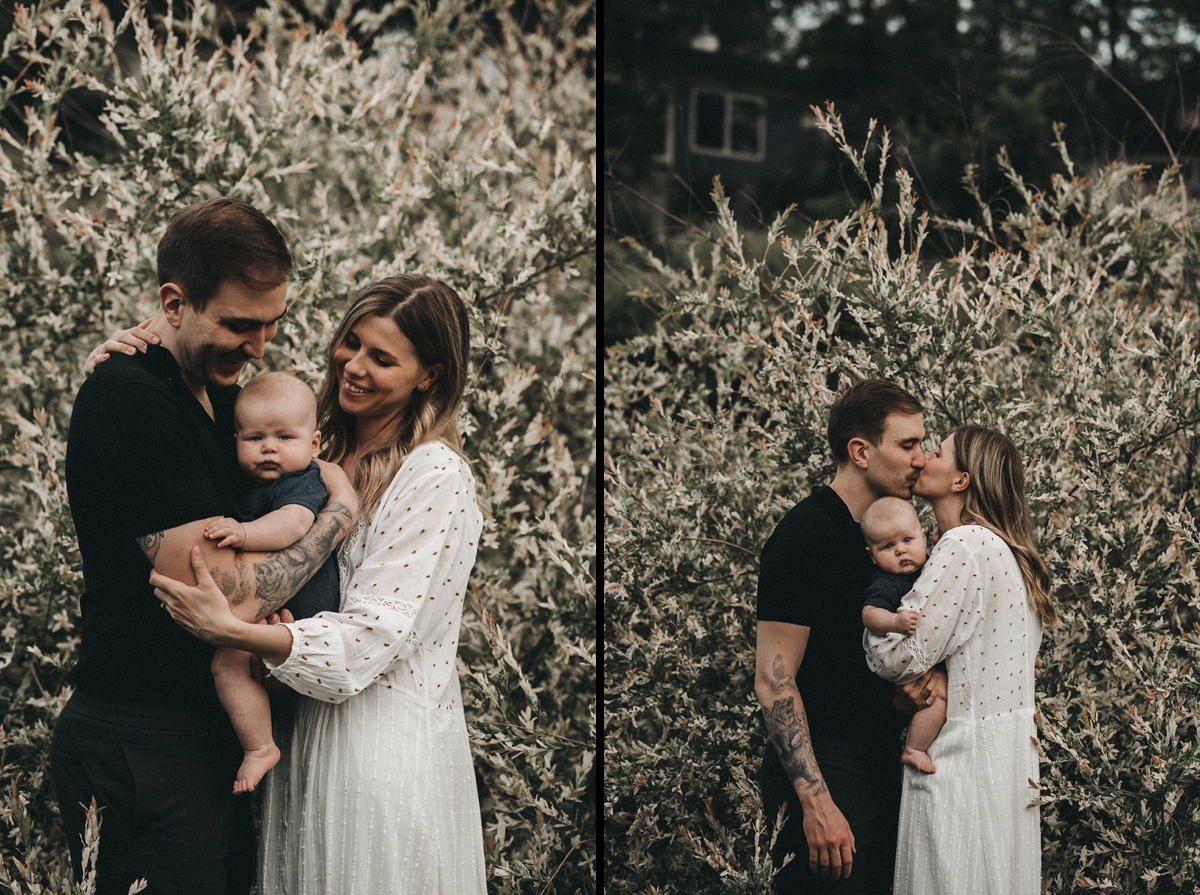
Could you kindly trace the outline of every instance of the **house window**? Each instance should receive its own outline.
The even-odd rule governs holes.
[[[691,97],[690,134],[691,151],[757,161],[765,158],[766,116],[766,104],[764,98],[754,95],[725,92],[694,90]]]

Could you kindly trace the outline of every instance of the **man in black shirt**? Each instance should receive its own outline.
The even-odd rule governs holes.
[[[773,821],[780,806],[787,804],[787,818],[772,854],[777,867],[789,852],[796,856],[776,877],[777,892],[890,893],[899,813],[901,730],[904,718],[893,705],[893,686],[869,672],[862,649],[862,596],[873,570],[857,520],[869,504],[883,495],[908,498],[924,464],[922,406],[910,393],[890,383],[869,379],[852,386],[831,408],[828,435],[837,470],[832,483],[817,490],[786,513],[765,545],[761,559],[757,609],[756,688],[770,739],[764,758],[761,781],[766,816]],[[928,683],[924,678],[906,691],[916,705],[929,700]]]
[[[352,524],[357,506],[352,486],[338,467],[321,465],[331,497],[307,536],[284,553],[254,554],[219,548],[202,536],[207,520],[231,514],[232,491],[242,480],[236,464],[232,411],[239,372],[250,358],[260,358],[284,311],[291,258],[281,235],[263,215],[243,202],[218,198],[177,212],[158,246],[160,310],[147,328],[159,339],[142,354],[116,355],[96,369],[77,394],[68,439],[66,482],[84,566],[80,658],[70,677],[76,689],[56,724],[51,763],[75,871],[80,875],[84,808],[94,798],[103,811],[97,878],[99,895],[124,894],[135,879],[148,878],[147,892],[177,895],[243,895],[253,881],[255,846],[248,799],[234,799],[231,782],[242,752],[218,701],[209,668],[214,648],[176,627],[147,582],[152,569],[193,582],[189,550],[200,545],[210,569],[241,618],[262,618],[277,610],[316,571]]]

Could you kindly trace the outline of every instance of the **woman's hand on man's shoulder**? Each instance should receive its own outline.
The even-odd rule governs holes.
[[[92,350],[85,362],[83,370],[85,377],[90,377],[96,367],[110,358],[113,352],[133,355],[139,352],[145,353],[149,344],[159,344],[160,340],[158,336],[150,332],[147,327],[153,322],[153,317],[143,323],[130,329],[117,331],[104,342]]]

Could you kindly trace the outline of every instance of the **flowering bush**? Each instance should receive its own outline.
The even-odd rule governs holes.
[[[1200,442],[1200,360],[1197,356],[1197,213],[1174,167],[1158,177],[1129,164],[1079,173],[1057,134],[1063,170],[1042,188],[1027,184],[1000,154],[1010,190],[970,220],[934,220],[921,210],[909,174],[891,164],[886,130],[856,150],[831,108],[817,118],[847,156],[863,185],[863,204],[847,217],[799,228],[782,214],[764,235],[742,235],[717,182],[714,221],[692,244],[688,266],[670,265],[635,244],[657,286],[663,322],[608,351],[606,360],[605,817],[612,846],[606,852],[606,876],[615,892],[764,892],[772,873],[766,855],[775,819],[763,817],[755,780],[765,737],[753,689],[755,593],[759,551],[785,510],[834,474],[824,434],[829,406],[850,377],[878,376],[900,382],[924,401],[926,429],[937,438],[966,421],[1002,428],[1027,460],[1029,503],[1063,623],[1043,639],[1038,718],[1042,759],[1041,792],[1045,891],[1194,892],[1200,884],[1200,761],[1196,711],[1200,686],[1193,662],[1200,647],[1196,457]]]
[[[281,228],[297,261],[289,312],[261,366],[295,371],[317,385],[332,329],[358,287],[398,271],[428,273],[453,285],[471,308],[473,368],[461,422],[488,514],[460,650],[460,667],[482,796],[489,877],[495,892],[595,892],[595,296],[595,7],[590,1],[525,3],[524,30],[503,5],[461,1],[418,6],[410,30],[383,27],[400,3],[378,14],[343,4],[329,27],[313,25],[279,2],[268,3],[240,32],[222,39],[217,9],[198,1],[187,20],[154,17],[136,3],[116,22],[100,2],[51,0],[19,7],[0,59],[0,107],[20,111],[0,126],[0,348],[7,358],[0,388],[0,782],[13,797],[0,813],[16,830],[0,863],[20,891],[71,891],[48,771],[49,733],[70,691],[63,677],[76,651],[80,563],[62,478],[66,426],[86,353],[112,330],[144,319],[156,308],[155,247],[169,216],[181,206],[220,194],[253,203]]]

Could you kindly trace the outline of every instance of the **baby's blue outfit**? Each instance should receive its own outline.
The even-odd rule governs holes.
[[[234,517],[241,522],[250,522],[291,503],[311,509],[316,517],[328,499],[328,492],[321,478],[319,465],[314,461],[305,470],[287,474],[272,482],[254,484],[250,490],[234,499]],[[316,573],[284,607],[290,611],[295,619],[311,617],[322,611],[337,611],[340,607],[340,585],[335,550]]]
[[[875,606],[895,613],[899,610],[903,597],[908,594],[919,577],[920,570],[909,573],[889,573],[877,568],[864,593],[864,606]]]

